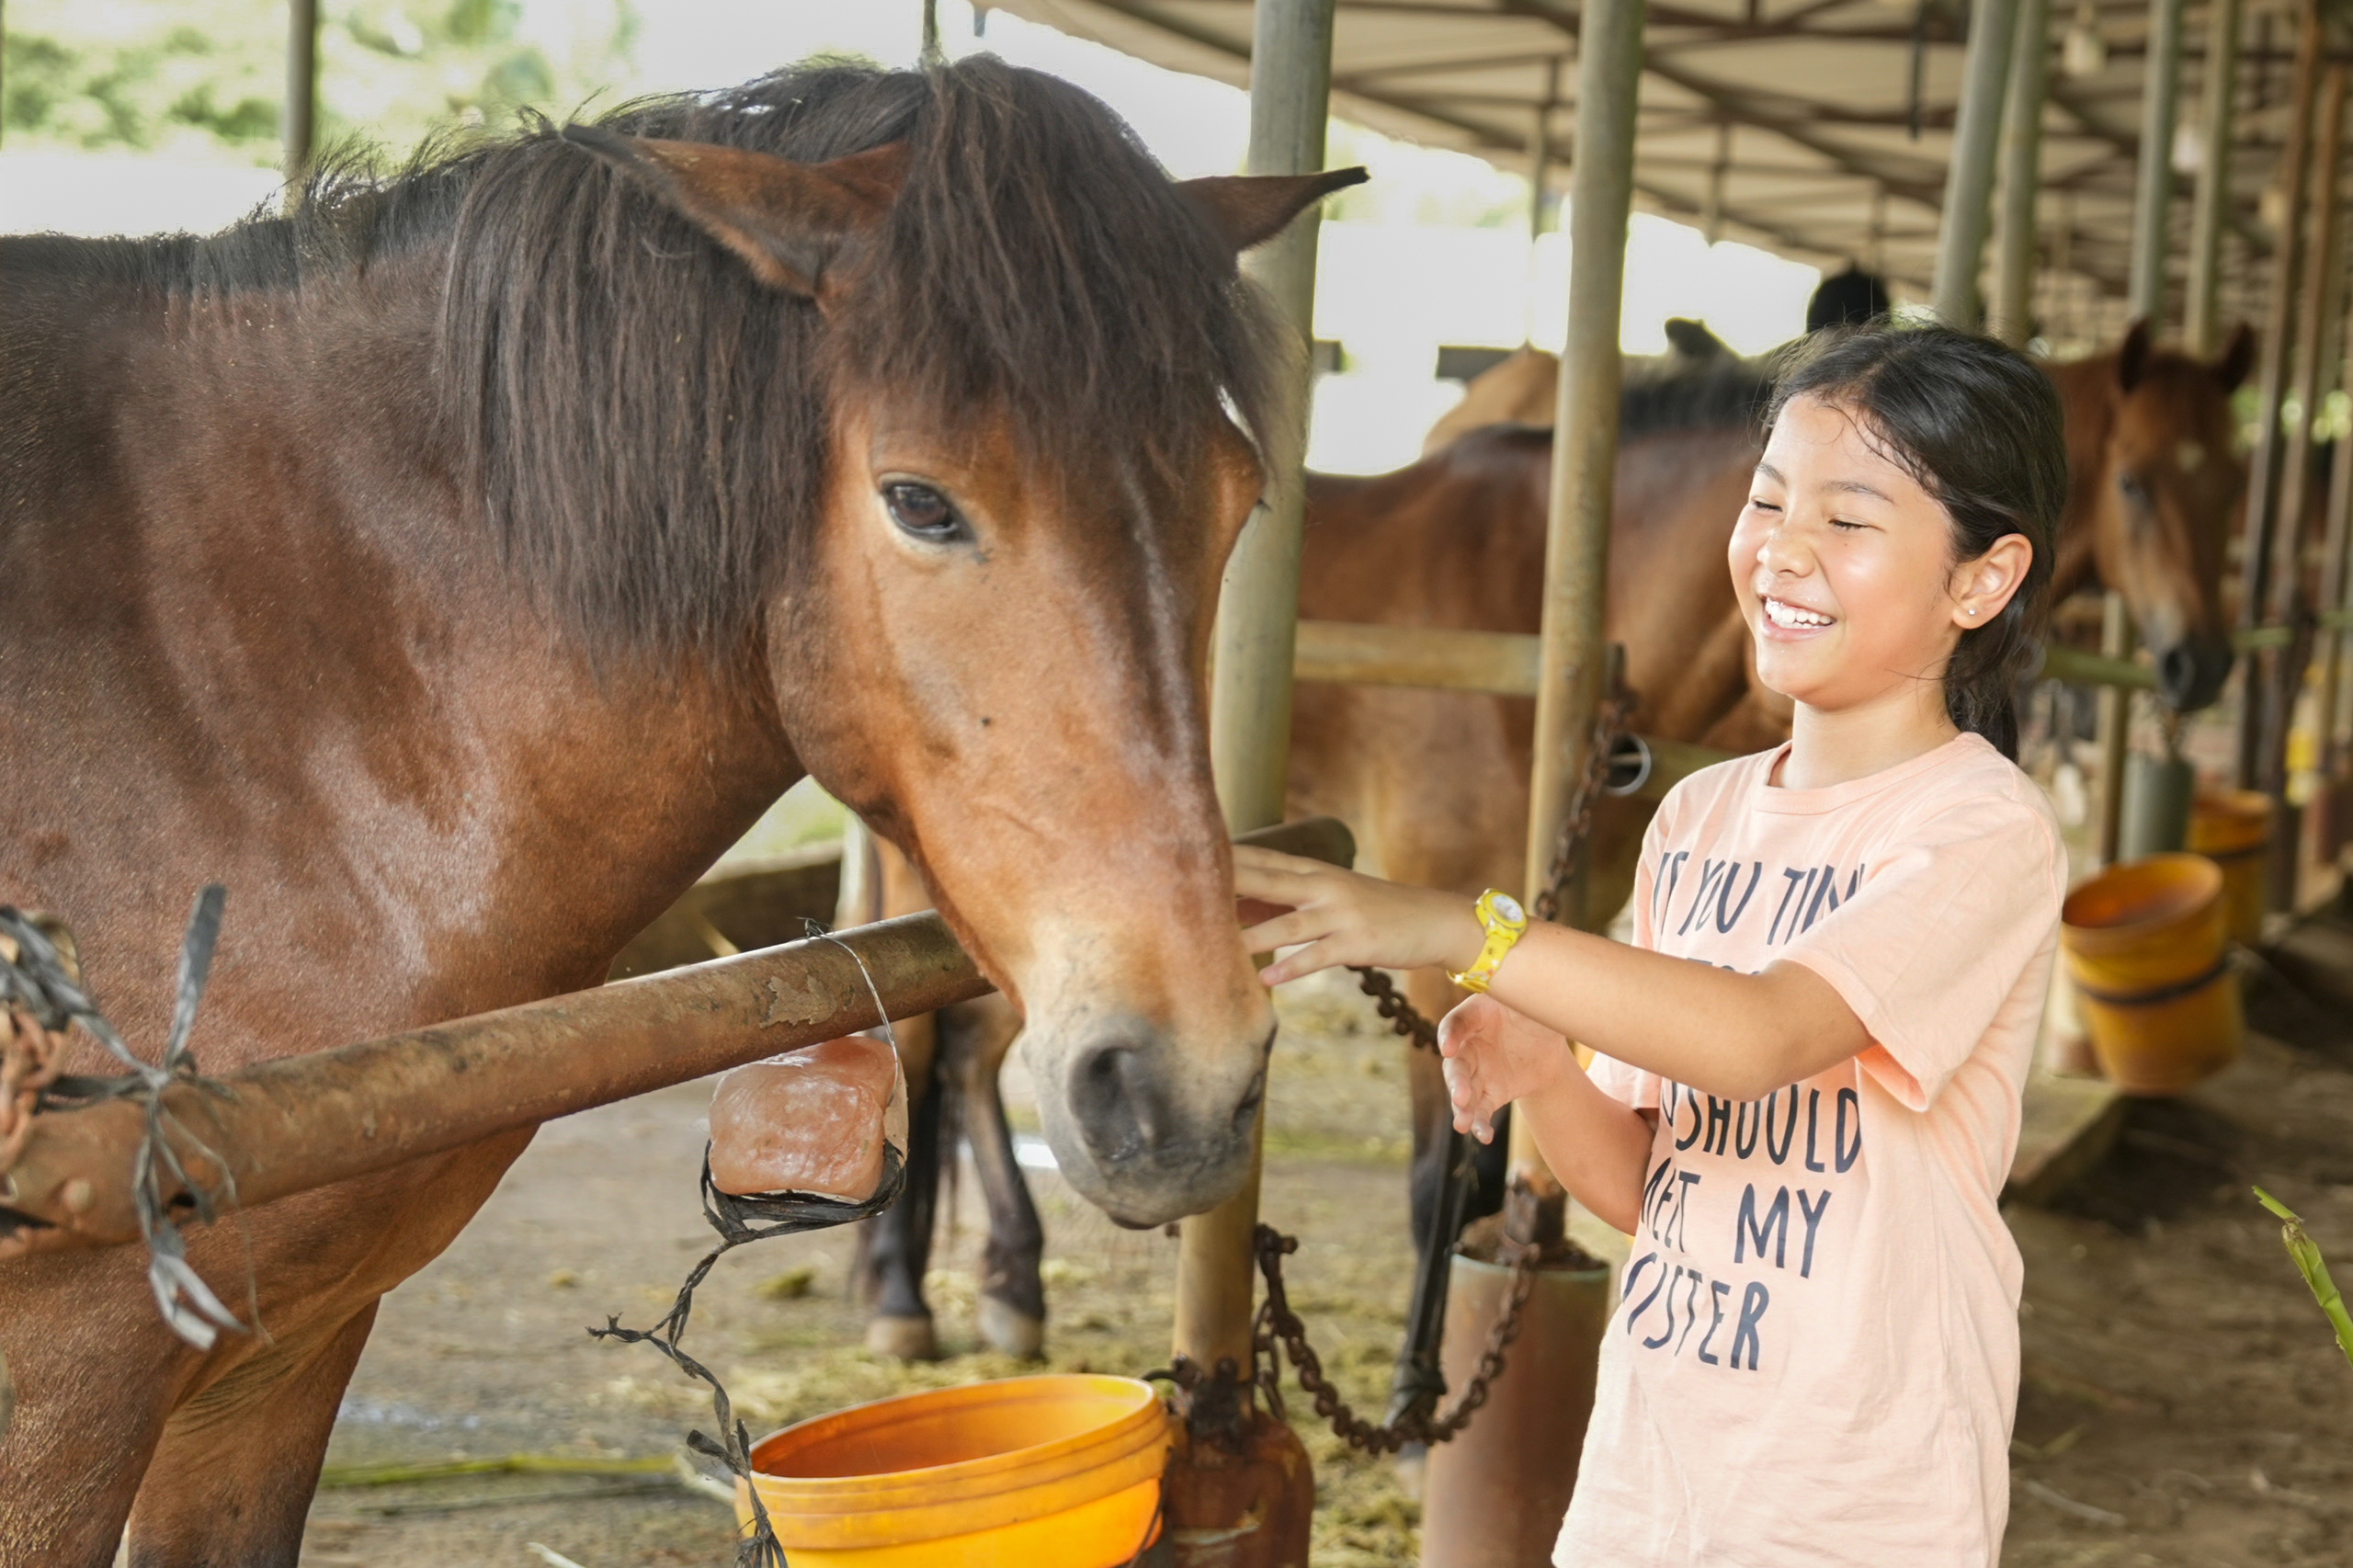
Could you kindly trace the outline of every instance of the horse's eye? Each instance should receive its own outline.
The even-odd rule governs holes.
[[[949,500],[932,486],[911,482],[893,482],[883,486],[882,495],[895,523],[904,533],[931,543],[961,542],[971,538],[969,526]]]
[[[2127,502],[2139,506],[2145,506],[2149,502],[2149,493],[2143,482],[2136,475],[2127,473],[2119,476],[2118,483],[2120,492]]]

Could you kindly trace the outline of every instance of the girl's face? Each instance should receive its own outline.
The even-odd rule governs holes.
[[[1950,522],[1942,506],[1900,466],[1877,451],[1856,419],[1835,405],[1802,396],[1781,409],[1731,541],[1729,561],[1735,589],[1754,638],[1759,678],[1771,689],[1824,713],[1910,700],[1942,715],[1941,670],[1963,630],[1989,622],[2014,592],[2024,567],[2007,562],[2027,541],[2012,535],[1975,562],[1953,565]]]

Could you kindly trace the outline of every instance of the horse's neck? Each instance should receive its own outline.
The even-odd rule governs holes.
[[[152,1039],[189,894],[204,881],[225,881],[232,898],[211,1013],[216,1059],[279,1054],[596,982],[611,952],[673,898],[791,778],[791,759],[767,706],[699,667],[670,678],[590,663],[532,609],[477,520],[463,516],[431,415],[429,320],[395,299],[350,300],[319,310],[222,309],[174,322],[119,323],[129,347],[78,391],[108,410],[108,449],[43,456],[38,494],[15,485],[0,550],[0,901],[42,903],[78,926],[105,1004]]]

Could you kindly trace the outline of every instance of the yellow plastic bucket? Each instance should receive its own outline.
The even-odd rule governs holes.
[[[1131,1561],[1156,1537],[1161,1478],[1169,1448],[1168,1416],[1154,1389],[1140,1381],[1101,1375],[1053,1374],[995,1381],[895,1397],[816,1417],[775,1433],[755,1445],[751,1461],[772,1527],[795,1568],[1115,1568]],[[738,1524],[752,1522],[748,1490],[737,1480]]]
[[[2127,1094],[2168,1095],[2187,1089],[2236,1058],[2243,1044],[2244,1022],[2236,978],[2229,967],[2223,871],[2211,858],[2169,852],[2112,868],[2077,888],[2063,904],[2062,950],[2102,1071]]]
[[[2222,869],[2228,935],[2234,941],[2251,945],[2259,939],[2264,905],[2266,859],[2272,831],[2273,802],[2267,795],[2252,790],[2201,792],[2194,802],[2186,848],[2214,861]]]

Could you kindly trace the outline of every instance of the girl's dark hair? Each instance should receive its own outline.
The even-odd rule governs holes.
[[[1936,325],[1871,325],[1825,334],[1779,377],[1768,411],[1768,426],[1793,399],[1812,398],[1849,414],[1881,453],[1903,468],[1939,503],[1950,519],[1954,562],[1973,561],[2006,534],[2021,534],[2033,549],[2025,581],[1992,622],[1964,631],[1943,675],[1947,710],[1956,727],[1981,734],[2014,761],[2018,753],[2017,693],[2038,667],[2043,597],[2052,572],[2054,531],[2069,489],[2062,405],[2052,380],[2021,355],[1995,340]]]

